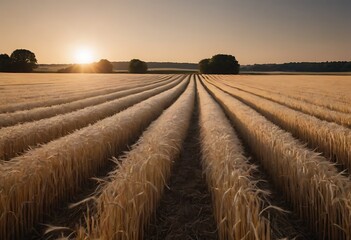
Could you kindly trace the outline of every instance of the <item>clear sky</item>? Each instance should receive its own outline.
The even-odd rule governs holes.
[[[123,0],[0,0],[0,53],[10,54],[13,50],[21,48],[29,49],[35,53],[39,63],[72,63],[77,61],[77,51],[85,50],[92,60],[107,59],[111,61],[121,61],[139,58],[145,61],[162,61],[195,62],[218,53],[233,54],[241,64],[266,63],[277,63],[295,61],[320,61],[351,60],[351,0]]]

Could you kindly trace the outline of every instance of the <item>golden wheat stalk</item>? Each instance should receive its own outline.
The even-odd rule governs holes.
[[[248,93],[224,86],[217,82],[215,85],[241,100],[258,111],[276,124],[280,126],[307,143],[314,148],[315,148],[322,152],[326,157],[331,158],[345,168],[349,170],[351,169],[351,153],[350,149],[351,143],[351,129],[339,125],[334,123],[323,121],[314,117],[262,98]]]
[[[184,79],[180,78],[165,85],[149,90],[97,105],[85,108],[80,110],[46,119],[43,119],[35,122],[31,122],[6,128],[0,129],[0,159],[8,160],[12,157],[37,144],[42,144],[63,136],[78,129],[86,126],[106,117],[110,116],[131,106],[146,99],[173,87],[180,83]]]
[[[115,92],[105,95],[101,95],[83,99],[63,104],[46,107],[36,108],[28,110],[22,111],[18,111],[11,113],[0,114],[0,127],[6,127],[21,123],[34,121],[55,116],[61,114],[72,112],[83,108],[100,104],[120,98],[162,86],[173,81],[173,79],[145,86],[138,86],[134,88],[130,87],[126,90]]]
[[[276,76],[272,75],[262,76],[241,76],[240,77],[232,76],[214,76],[215,79],[220,79],[231,85],[233,84],[252,88],[265,91],[274,94],[281,94],[290,98],[306,103],[318,106],[335,111],[350,114],[351,112],[351,107],[349,103],[351,102],[351,97],[348,90],[350,85],[348,79],[342,76],[333,76],[333,81],[331,81],[330,77],[320,75],[315,77],[309,76],[304,76],[300,78],[296,76]]]
[[[127,154],[120,158],[121,163],[118,169],[114,172],[110,174],[111,178],[109,182],[105,184],[97,200],[96,206],[97,210],[96,218],[97,224],[94,230],[92,227],[88,236],[101,239],[143,239],[143,231],[151,215],[153,214],[167,182],[170,176],[172,163],[178,158],[181,150],[182,144],[187,134],[194,104],[195,94],[195,82],[192,80],[187,89],[172,106],[169,107],[156,121],[152,123],[139,140]],[[88,221],[88,226],[92,223]]]
[[[50,84],[51,88],[40,86],[40,88],[34,88],[32,85],[25,89],[21,89],[21,96],[18,96],[18,90],[13,86],[8,87],[8,93],[1,97],[6,97],[6,101],[0,101],[6,103],[0,105],[0,113],[9,113],[17,111],[22,111],[42,107],[47,107],[71,102],[88,98],[120,91],[126,90],[132,87],[147,83],[156,83],[170,78],[170,76],[160,77],[161,76],[151,77],[145,77],[138,79],[134,76],[127,76],[120,75],[107,81],[98,81],[95,79],[84,79],[84,88],[74,79],[63,80],[63,79],[55,80],[55,83]],[[36,97],[34,102],[27,99],[33,97],[33,93],[40,93],[45,93],[44,96]],[[21,83],[14,86],[22,84],[24,82],[20,82]],[[78,79],[80,82],[82,79]],[[12,103],[17,101],[18,103]],[[22,101],[18,102],[21,99]]]
[[[333,164],[319,154],[308,149],[304,145],[298,141],[289,133],[284,131],[250,108],[234,98],[210,84],[205,85],[210,91],[217,101],[221,104],[241,135],[249,145],[256,158],[260,160],[265,169],[269,174],[277,188],[281,190],[287,201],[291,204],[298,215],[307,222],[308,227],[321,239],[351,239],[351,183],[347,177],[341,175]]]
[[[256,167],[250,164],[244,154],[244,150],[231,125],[221,108],[210,96],[202,86],[200,82],[197,84],[200,114],[199,117],[203,166],[207,181],[212,194],[215,215],[220,239],[226,240],[233,239],[256,239],[256,232],[260,239],[270,239],[270,228],[268,220],[261,218],[260,213],[263,209],[263,201],[260,196],[263,192],[256,187],[256,182],[252,178],[252,171]]]
[[[172,89],[163,92],[108,118],[102,120],[93,125],[87,127],[31,151],[21,156],[0,165],[0,239],[17,239],[22,236],[41,220],[44,213],[49,213],[63,201],[65,201],[80,188],[87,178],[92,177],[101,167],[105,166],[111,156],[116,154],[135,138],[156,118],[182,93],[188,84],[188,79]]]
[[[351,127],[351,114],[337,111],[331,110],[327,108],[316,105],[291,98],[284,95],[274,93],[264,90],[257,89],[236,84],[231,84],[221,81],[220,82],[226,85],[234,88],[263,98],[283,105],[293,109],[316,117],[323,120],[336,123],[342,125],[346,127]]]

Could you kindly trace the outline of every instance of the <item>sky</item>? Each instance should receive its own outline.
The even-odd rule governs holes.
[[[295,62],[308,61],[351,61],[351,0],[123,0],[0,0],[0,52],[9,54],[16,49],[28,49],[35,53],[39,63],[73,63],[85,56],[91,60],[107,59],[111,61],[126,61],[137,58],[147,61],[196,62],[219,53],[235,55],[240,64]]]

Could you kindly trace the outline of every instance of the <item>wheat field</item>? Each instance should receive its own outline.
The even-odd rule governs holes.
[[[293,75],[238,75],[110,74],[0,74],[0,239],[121,239],[125,240],[152,239],[263,239],[351,239],[351,76]]]

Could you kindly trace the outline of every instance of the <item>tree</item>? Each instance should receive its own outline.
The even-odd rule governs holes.
[[[204,59],[199,62],[199,69],[201,73],[210,74],[238,74],[239,72],[240,66],[238,62],[234,56],[230,55],[220,54],[216,54],[218,55],[214,55],[211,59]]]
[[[142,61],[138,59],[132,59],[129,64],[129,72],[132,73],[146,73],[148,68],[146,62]]]
[[[110,61],[109,61],[105,59],[101,59],[100,61],[94,64],[96,69],[96,72],[101,73],[111,73],[113,70],[113,66]]]
[[[37,66],[37,60],[34,53],[28,50],[24,49],[17,49],[12,53],[10,57],[11,59],[12,71],[17,72],[32,72],[34,68],[38,67]]]
[[[351,62],[342,61],[336,62],[326,62],[294,62],[278,64],[259,64],[249,65],[242,67],[242,71],[266,71],[270,72],[274,71],[293,72],[351,72]]]
[[[12,70],[10,69],[11,65],[11,58],[6,54],[0,54],[0,72],[6,72]]]
[[[210,59],[204,59],[200,61],[199,64],[199,68],[200,72],[206,74],[210,73]]]

